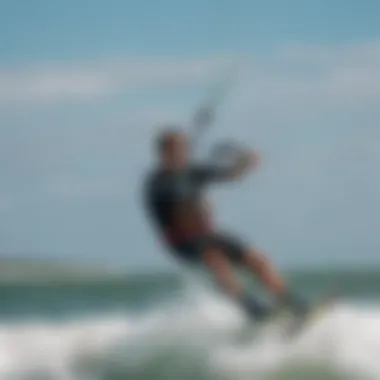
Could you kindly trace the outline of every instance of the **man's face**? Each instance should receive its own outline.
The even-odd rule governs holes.
[[[189,150],[188,141],[185,135],[181,133],[177,132],[171,134],[167,136],[167,140],[165,146],[164,152],[163,153],[166,161],[171,164],[175,166],[180,167],[186,165],[188,161],[189,154]]]

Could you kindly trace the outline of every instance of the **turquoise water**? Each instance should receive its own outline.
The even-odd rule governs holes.
[[[334,308],[293,342],[283,342],[275,330],[262,330],[243,342],[237,338],[247,329],[243,314],[225,299],[202,283],[175,274],[151,274],[131,276],[124,279],[105,279],[97,281],[88,281],[5,284],[0,286],[0,379],[72,380],[161,379],[271,379],[275,380],[314,379],[380,379],[380,304],[377,299],[380,292],[380,272],[321,272],[288,274],[292,285],[306,296],[311,297],[338,284],[343,296]]]

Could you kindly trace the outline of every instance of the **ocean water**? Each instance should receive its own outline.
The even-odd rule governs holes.
[[[0,380],[154,380],[207,379],[248,380],[261,379],[284,380],[380,379],[380,272],[343,273],[321,272],[288,274],[292,284],[306,296],[312,296],[338,283],[343,294],[336,306],[292,341],[283,341],[274,329],[255,331],[253,326],[248,329],[242,313],[215,291],[204,284],[179,275],[153,274],[130,276],[126,278],[87,282],[59,283],[1,285],[0,290]]]

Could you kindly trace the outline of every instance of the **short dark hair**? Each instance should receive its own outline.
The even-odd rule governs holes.
[[[169,139],[174,135],[181,133],[181,131],[179,128],[172,126],[174,127],[167,127],[158,133],[155,143],[155,145],[156,151],[160,154],[166,149]]]

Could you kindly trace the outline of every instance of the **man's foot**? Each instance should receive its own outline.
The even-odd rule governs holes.
[[[281,309],[287,309],[291,311],[294,315],[298,317],[302,317],[309,312],[310,308],[310,306],[306,301],[290,292],[286,293],[280,297],[278,304],[278,308]]]
[[[256,320],[259,321],[264,319],[268,317],[272,312],[272,308],[258,301],[252,296],[248,294],[244,294],[240,299],[240,304],[250,319]]]

